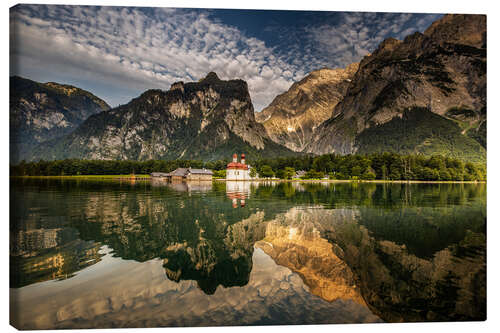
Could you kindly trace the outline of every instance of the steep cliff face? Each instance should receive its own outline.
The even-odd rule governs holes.
[[[345,154],[360,151],[395,151],[404,153],[429,151],[458,157],[473,154],[473,160],[485,160],[486,114],[486,17],[481,15],[447,15],[430,26],[424,34],[417,32],[400,41],[392,38],[386,40],[370,55],[364,57],[343,99],[336,106],[331,117],[318,128],[311,143],[306,147],[305,151],[321,154],[333,152]],[[388,130],[397,131],[410,139],[403,147],[397,140],[391,138],[370,149],[364,149],[365,143],[370,142],[373,136],[360,141],[358,136],[369,128],[379,128],[383,131]],[[432,124],[421,121],[412,124],[404,114],[410,110],[424,110],[411,119],[424,120],[428,118],[424,111],[430,111],[438,117],[439,121],[448,123],[446,131],[433,130]],[[405,124],[397,129],[393,126],[383,127],[394,119],[402,119]],[[459,135],[467,143],[459,147],[453,143]],[[454,148],[451,152],[443,147],[449,144]],[[408,133],[404,132],[407,128],[412,130]]]
[[[47,148],[39,146],[34,156],[53,159],[70,157],[94,159],[125,159],[135,160],[189,158],[212,159],[225,158],[236,152],[244,152],[249,156],[257,156],[292,152],[270,141],[263,126],[255,121],[253,107],[246,82],[239,80],[221,81],[215,73],[209,73],[206,77],[198,82],[186,83],[179,82],[172,85],[170,91],[152,90],[147,91],[127,104],[113,109],[108,112],[90,117],[76,131],[57,142],[52,142]]]
[[[10,124],[11,162],[18,162],[27,156],[32,148],[38,144],[68,134],[90,116],[109,109],[108,104],[89,92],[76,87],[51,82],[47,83],[40,83],[13,75],[10,79]]]
[[[358,64],[354,63],[343,69],[330,69],[326,68],[314,71],[298,82],[294,83],[288,91],[276,97],[271,104],[259,113],[256,113],[256,120],[263,124],[272,140],[294,151],[303,151],[309,142],[316,128],[324,121],[331,117],[334,108],[345,94],[351,80],[358,68]]]

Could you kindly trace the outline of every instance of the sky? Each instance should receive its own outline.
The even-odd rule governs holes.
[[[346,12],[206,9],[32,5],[19,5],[11,9],[10,34],[11,59],[10,64],[10,75],[18,75],[41,82],[51,81],[73,85],[90,91],[113,106],[125,104],[148,89],[167,89],[176,81],[197,81],[213,70],[222,79],[242,79],[247,81],[255,110],[260,111],[278,95],[312,71],[321,68],[343,68],[375,50],[380,42],[389,37],[400,39],[417,31],[421,32],[442,15],[430,14]]]

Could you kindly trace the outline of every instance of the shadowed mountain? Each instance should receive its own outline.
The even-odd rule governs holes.
[[[108,104],[89,92],[79,88],[52,82],[41,83],[13,75],[10,79],[10,161],[15,163],[28,157],[32,149],[37,145],[58,137],[68,134],[90,116],[109,109]]]

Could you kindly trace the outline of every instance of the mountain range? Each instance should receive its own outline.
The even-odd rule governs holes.
[[[213,71],[197,82],[175,82],[168,91],[149,90],[126,104],[111,109],[104,101],[79,88],[53,83],[39,83],[18,77],[11,77],[10,122],[11,136],[11,163],[26,160],[73,158],[138,160],[183,158],[211,160],[227,158],[234,153],[245,153],[251,158],[286,156],[301,154],[396,152],[401,153],[440,154],[470,161],[486,161],[486,17],[482,15],[444,15],[423,33],[417,32],[408,36],[402,41],[391,38],[384,40],[373,53],[343,69],[324,68],[312,72],[278,96],[260,112],[254,112],[247,84],[242,80],[221,81]]]
[[[242,80],[222,81],[212,72],[198,82],[185,83],[175,82],[168,91],[156,90],[149,90],[125,105],[91,116],[72,133],[35,148],[34,155],[50,159],[76,158],[95,159],[147,160],[152,159],[222,159],[232,155],[235,151],[246,152],[249,157],[266,157],[294,153],[269,139],[263,126],[255,121],[254,111],[246,82]]]
[[[305,150],[320,154],[334,151],[343,154],[356,152],[393,151],[403,153],[443,154],[468,160],[484,160],[486,151],[486,17],[479,15],[447,15],[432,24],[423,34],[418,32],[408,36],[402,41],[390,38],[381,43],[374,53],[363,58],[344,98],[335,107],[331,117],[317,128],[313,140]]]

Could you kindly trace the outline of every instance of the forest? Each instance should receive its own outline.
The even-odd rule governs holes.
[[[375,180],[418,180],[441,181],[486,181],[486,165],[482,163],[465,162],[459,159],[437,155],[430,156],[420,155],[404,155],[386,152],[384,153],[341,155],[335,154],[328,154],[317,156],[310,155],[249,160],[248,163],[251,167],[251,175],[266,178],[294,179],[299,177],[304,179]],[[224,178],[226,166],[229,160],[206,161],[198,160],[153,160],[141,161],[119,160],[90,160],[67,159],[63,160],[30,162],[23,161],[16,165],[10,165],[10,176],[57,176],[92,175],[149,174],[153,172],[170,172],[180,167],[205,168],[213,170],[216,178]]]

